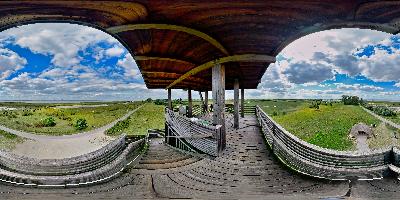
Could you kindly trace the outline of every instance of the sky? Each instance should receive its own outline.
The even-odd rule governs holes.
[[[64,24],[44,23],[19,26],[0,32],[0,100],[140,100],[148,98],[166,98],[166,91],[162,89],[158,90],[147,90],[139,70],[133,58],[121,44],[113,37],[97,29],[75,24]],[[269,66],[257,89],[246,91],[246,98],[339,98],[343,95],[357,95],[366,99],[400,101],[400,37],[378,31],[354,29],[336,29],[310,34],[291,43],[277,56],[277,62]],[[186,92],[181,90],[173,90],[173,98],[186,98]],[[227,98],[233,98],[233,91],[226,91]],[[194,92],[194,98],[198,98],[198,94]]]

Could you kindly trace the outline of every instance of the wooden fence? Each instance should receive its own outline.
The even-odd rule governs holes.
[[[389,166],[393,160],[392,156],[393,147],[390,147],[366,153],[330,150],[313,145],[301,140],[287,131],[274,121],[258,106],[256,108],[256,114],[266,140],[274,153],[282,162],[291,168],[301,173],[315,177],[323,178],[333,180],[365,179],[367,180],[383,178],[382,177],[389,172]]]

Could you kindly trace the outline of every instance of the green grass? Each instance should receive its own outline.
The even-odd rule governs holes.
[[[164,129],[165,121],[164,114],[164,110],[165,106],[160,105],[156,105],[153,103],[146,103],[145,105],[135,112],[130,116],[128,121],[118,126],[115,131],[110,131],[109,134],[114,136],[119,134],[124,133],[128,135],[143,135],[147,134],[147,129]],[[124,124],[129,124],[126,128]]]
[[[394,136],[399,134],[400,132],[394,128],[383,123],[382,123],[377,126],[377,127],[373,129],[374,135],[374,136],[369,138],[367,141],[370,149],[379,149],[385,147],[389,145],[395,145],[400,144],[400,138],[398,139],[394,139]]]
[[[272,116],[275,111],[277,115],[283,115],[308,107],[309,100],[282,100],[278,99],[276,100],[272,100],[266,99],[268,100],[246,100],[245,103],[247,105],[259,105],[268,115]]]
[[[380,124],[380,121],[357,106],[345,105],[336,103],[330,106],[321,105],[319,110],[305,107],[284,115],[273,116],[274,120],[281,125],[287,130],[301,139],[315,145],[326,148],[338,150],[354,150],[355,146],[353,142],[348,137],[349,131],[354,124],[361,122],[368,124]],[[262,109],[266,111],[266,108]]]
[[[397,113],[397,115],[392,117],[384,117],[387,119],[395,123],[400,124],[400,113]]]
[[[11,150],[15,148],[15,144],[16,145],[23,142],[24,140],[24,139],[16,135],[6,132],[2,130],[0,130],[0,149],[7,150]]]
[[[125,103],[114,103],[106,102],[110,106],[103,107],[81,108],[55,108],[54,105],[38,106],[34,104],[28,104],[31,105],[12,111],[0,111],[0,124],[10,128],[38,134],[55,135],[68,135],[91,130],[105,125],[112,122],[121,117],[129,111],[134,109],[141,105],[141,102]],[[86,119],[88,127],[82,130],[76,130],[75,125],[78,119]],[[43,127],[41,122],[48,117],[51,117],[55,119],[56,125],[51,127]]]

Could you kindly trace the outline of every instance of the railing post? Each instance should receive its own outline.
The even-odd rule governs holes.
[[[241,88],[241,117],[244,118],[244,88]]]
[[[234,128],[238,129],[239,127],[239,80],[237,79],[235,79],[234,84]]]

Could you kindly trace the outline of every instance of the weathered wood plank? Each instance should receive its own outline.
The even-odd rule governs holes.
[[[167,24],[130,24],[128,25],[124,25],[112,27],[108,28],[107,31],[114,34],[122,32],[138,30],[157,29],[166,30],[170,30],[184,32],[188,34],[196,36],[205,40],[214,46],[222,52],[227,55],[229,55],[228,51],[225,48],[222,44],[215,39],[209,35],[203,32],[196,30],[195,29],[182,26]]]
[[[234,128],[239,128],[239,80],[237,79],[235,79],[234,84]]]
[[[267,62],[274,63],[276,60],[276,58],[272,56],[267,55],[253,54],[240,54],[242,55],[237,55],[229,56],[210,61],[192,69],[180,77],[168,86],[166,89],[170,88],[187,78],[200,72],[208,69],[213,67],[213,66],[217,64],[221,64],[229,62],[240,62],[244,61],[259,62]]]
[[[241,88],[241,117],[244,118],[244,111],[245,113],[244,109],[245,105],[244,107],[244,88]]]
[[[215,65],[212,69],[212,86],[213,108],[213,124],[216,125],[221,125],[221,141],[225,141],[226,137],[225,132],[225,68],[223,65],[219,64],[215,64]]]
[[[172,109],[172,100],[171,97],[172,99],[171,89],[168,89],[168,107],[171,111]]]
[[[192,113],[193,115],[192,110],[193,112],[192,98],[191,89],[188,89],[188,110],[187,117],[192,117]]]

